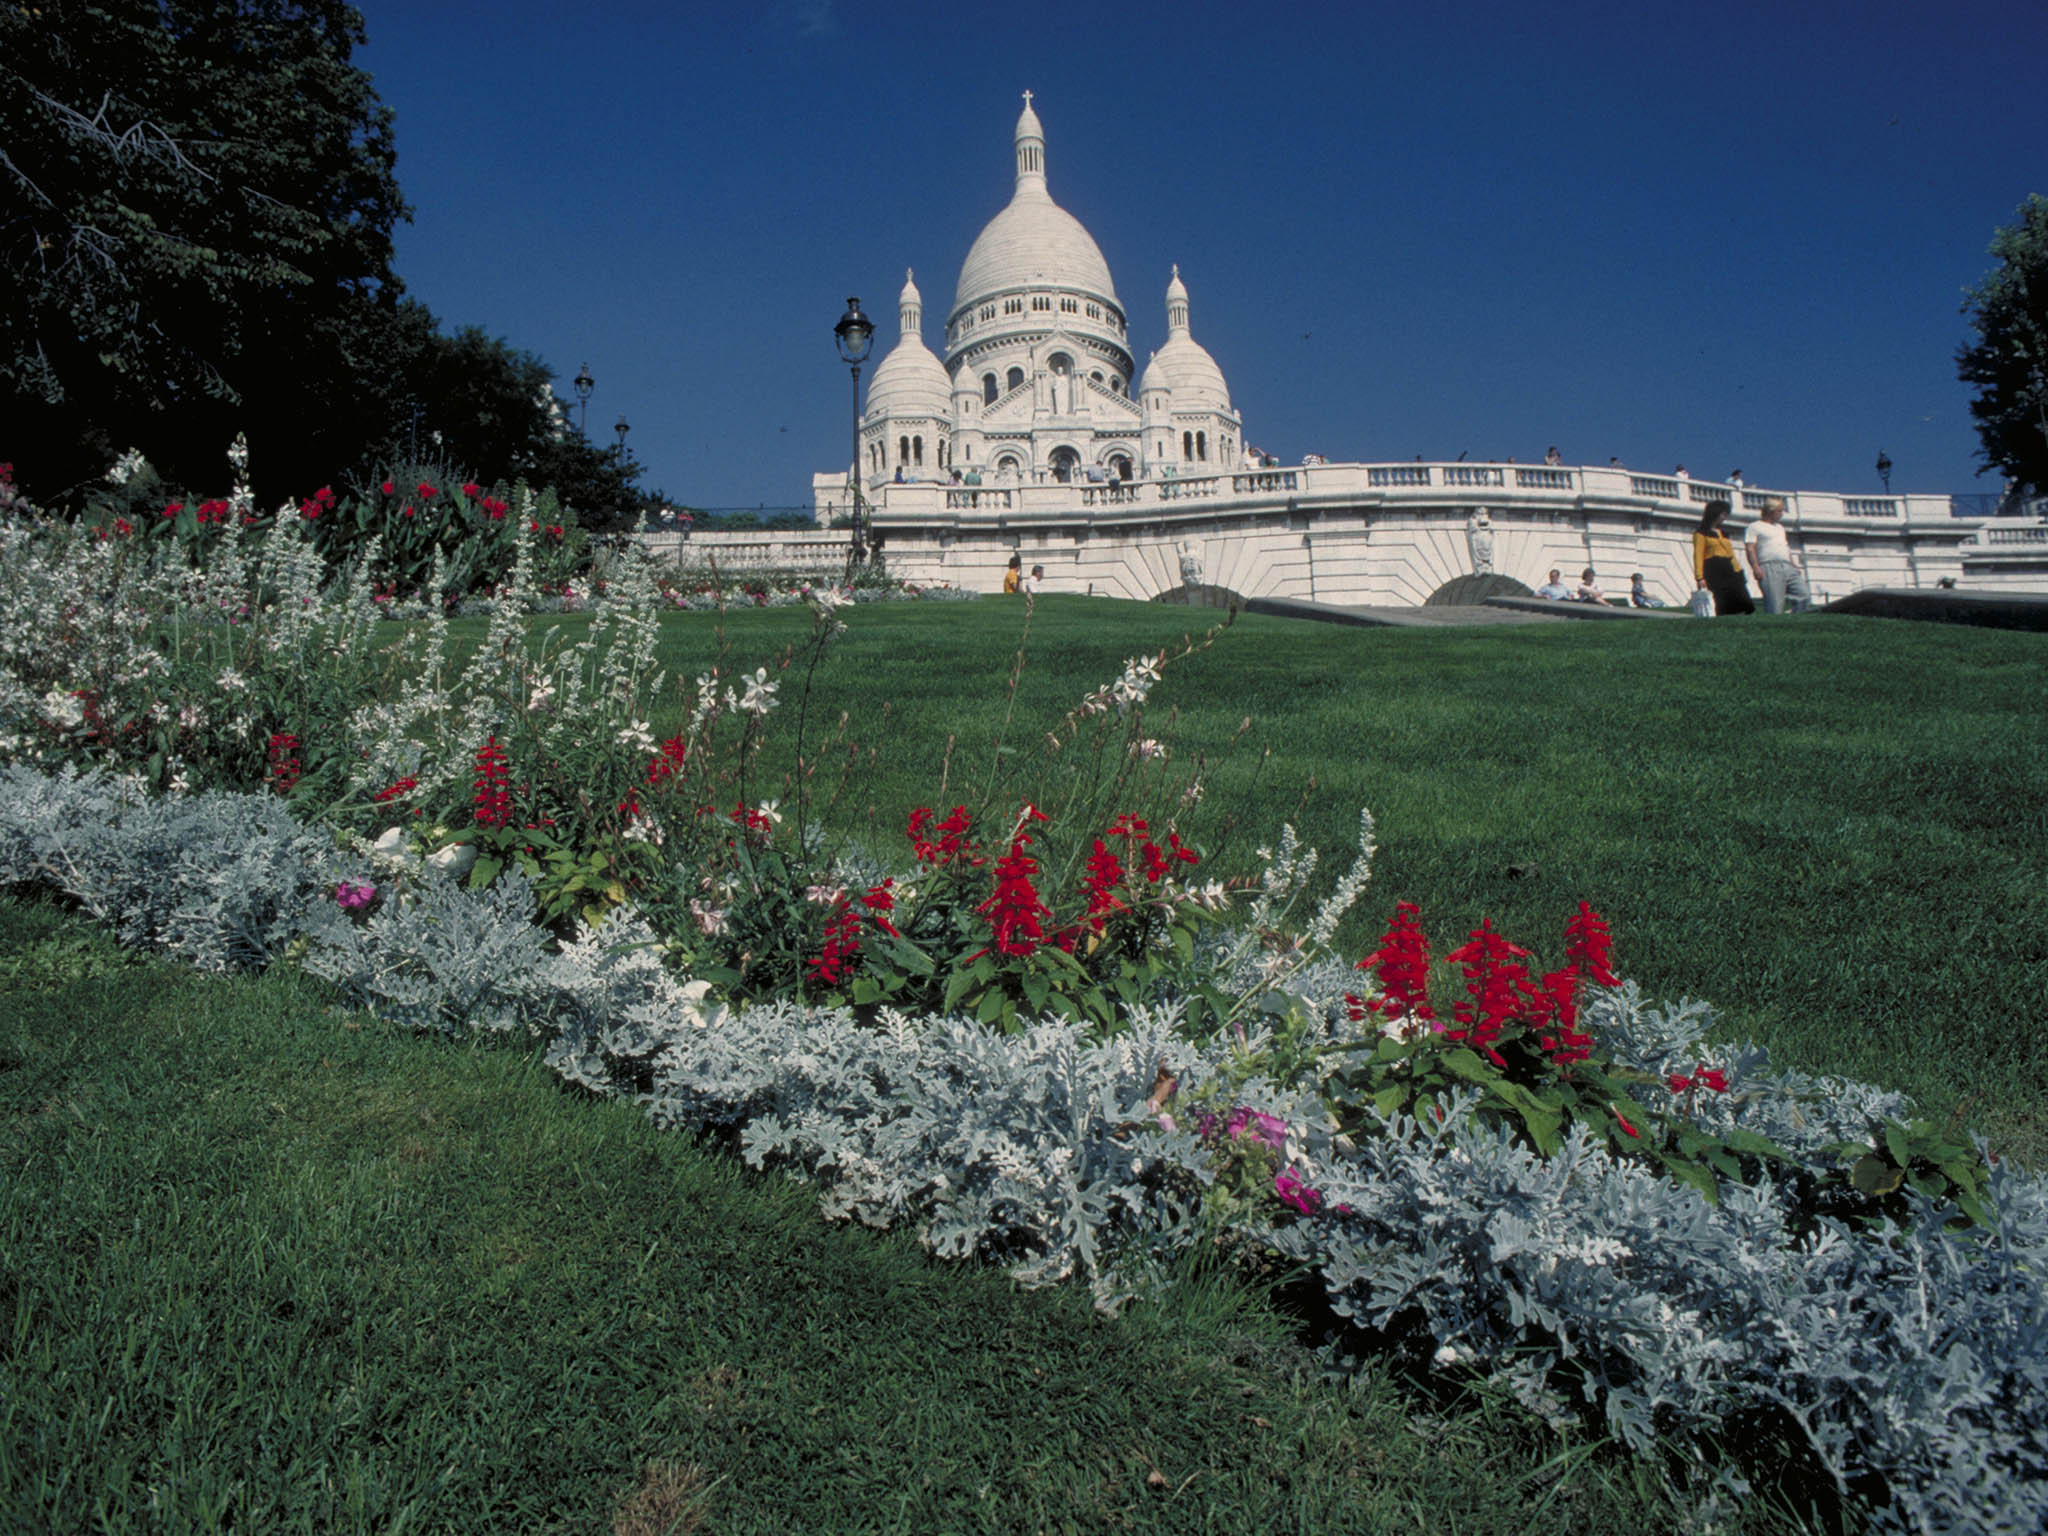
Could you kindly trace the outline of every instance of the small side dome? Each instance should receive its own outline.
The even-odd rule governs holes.
[[[1166,291],[1169,338],[1147,364],[1140,392],[1161,389],[1170,392],[1175,411],[1204,410],[1226,414],[1232,410],[1222,371],[1208,352],[1192,338],[1189,326],[1188,292],[1175,265]]]
[[[864,420],[890,416],[928,416],[950,418],[952,383],[941,361],[924,345],[921,334],[921,296],[909,269],[899,298],[900,340],[877,367],[868,389]]]

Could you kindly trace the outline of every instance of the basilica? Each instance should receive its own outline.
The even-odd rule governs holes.
[[[1011,200],[980,232],[965,258],[944,327],[943,359],[927,347],[922,331],[923,297],[908,273],[899,300],[901,337],[873,371],[861,420],[861,475],[869,488],[896,481],[1002,485],[1149,480],[1229,470],[1242,455],[1242,426],[1217,363],[1190,333],[1188,290],[1175,267],[1165,291],[1167,338],[1138,374],[1123,304],[1095,239],[1049,194],[1043,129],[1027,91],[1014,134],[1015,178]]]

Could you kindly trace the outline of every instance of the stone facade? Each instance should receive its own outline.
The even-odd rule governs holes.
[[[1124,483],[1241,468],[1242,425],[1219,367],[1191,334],[1188,291],[1175,266],[1165,293],[1167,338],[1138,375],[1124,309],[1101,251],[1082,224],[1053,200],[1047,186],[1044,134],[1028,93],[1013,135],[1015,175],[1011,200],[983,229],[966,256],[944,328],[944,361],[924,343],[922,295],[909,273],[899,297],[900,337],[872,374],[862,417],[860,474],[868,495],[890,484],[1027,485]],[[816,474],[813,493],[820,513],[844,511],[847,498],[843,472]]]

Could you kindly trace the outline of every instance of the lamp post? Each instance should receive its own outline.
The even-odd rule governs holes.
[[[1880,450],[1875,466],[1885,490],[1889,494],[1892,462],[1884,450]]]
[[[860,310],[858,297],[849,297],[848,310],[834,328],[836,343],[842,359],[851,367],[853,398],[853,454],[851,462],[852,522],[852,541],[849,568],[864,563],[867,553],[863,522],[860,483],[860,399],[859,382],[861,366],[868,356],[873,342],[874,325]]]
[[[631,430],[627,420],[622,413],[615,426],[618,442],[618,449],[621,459],[625,457],[627,433]]]
[[[579,372],[571,382],[579,401],[579,433],[587,437],[587,403],[594,386],[594,379],[590,376],[587,362],[581,365]]]

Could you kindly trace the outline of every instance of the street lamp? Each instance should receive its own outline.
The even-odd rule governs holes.
[[[625,455],[627,433],[630,431],[630,425],[622,413],[614,427],[618,438],[618,449],[622,460]]]
[[[1875,466],[1883,484],[1885,491],[1889,494],[1890,484],[1890,476],[1893,465],[1887,454],[1881,448]]]
[[[571,382],[579,401],[579,432],[587,437],[587,403],[594,386],[594,379],[590,376],[587,363],[582,364],[579,373]]]
[[[852,517],[852,543],[849,567],[864,563],[867,553],[863,524],[860,485],[860,399],[859,382],[861,366],[869,355],[874,335],[874,324],[860,312],[858,297],[849,297],[848,310],[834,328],[836,343],[842,359],[851,367],[853,396],[853,456],[851,462]]]

